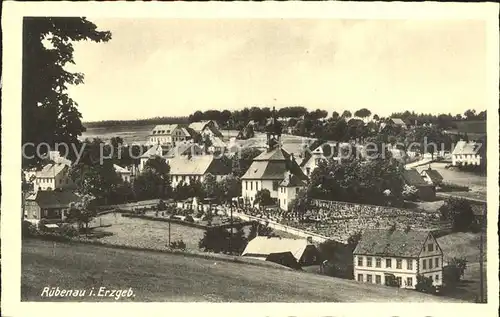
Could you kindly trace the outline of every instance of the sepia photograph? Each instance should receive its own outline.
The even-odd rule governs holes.
[[[486,304],[495,299],[488,296],[488,222],[497,223],[498,205],[487,204],[491,194],[489,177],[498,177],[488,159],[497,160],[487,141],[488,120],[497,120],[498,103],[491,105],[489,49],[488,21],[479,19],[290,18],[114,17],[69,14],[21,17],[20,98],[19,110],[21,150],[21,207],[4,211],[20,216],[20,302],[157,302],[260,303],[455,303]],[[489,261],[498,262],[495,249]],[[20,195],[15,184],[11,195]]]

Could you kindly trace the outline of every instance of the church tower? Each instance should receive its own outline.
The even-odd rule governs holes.
[[[274,106],[272,112],[271,116],[272,117],[267,120],[266,129],[267,141],[268,151],[272,151],[275,147],[280,145],[281,139],[282,128],[282,124],[278,121],[276,111]]]

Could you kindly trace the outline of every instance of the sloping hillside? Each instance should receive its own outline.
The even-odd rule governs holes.
[[[120,299],[134,301],[162,301],[259,302],[381,302],[386,301],[441,302],[454,300],[389,287],[363,284],[348,280],[337,279],[324,276],[282,269],[235,263],[217,261],[196,257],[140,251],[134,251],[79,244],[74,245],[33,240],[23,241],[22,260],[22,301],[58,300],[39,297],[45,286],[58,286],[62,289],[67,288],[89,289],[102,286],[112,289],[133,289],[135,297]],[[115,301],[111,298],[87,297],[77,300],[92,301]]]
[[[470,262],[479,262],[479,257],[480,233],[458,232],[447,235],[441,237],[437,239],[439,244],[443,251],[445,259],[450,259],[454,257],[464,257]],[[486,238],[484,244],[484,254],[486,254]]]

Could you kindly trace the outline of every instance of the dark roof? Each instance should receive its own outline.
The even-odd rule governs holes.
[[[266,179],[283,180],[287,170],[285,161],[253,161],[252,163],[246,172],[242,177],[242,179]]]
[[[428,169],[423,171],[422,172],[422,173],[426,173],[432,181],[432,182],[436,183],[437,182],[441,182],[443,179],[442,175],[436,170],[432,169]]]
[[[423,246],[427,238],[430,234],[430,231],[412,230],[407,231],[384,229],[366,229],[361,239],[352,254],[367,255],[394,256],[405,257],[418,257]]]
[[[406,184],[412,186],[419,187],[426,186],[430,186],[430,184],[426,183],[422,177],[418,172],[416,169],[412,169],[408,170],[404,170],[402,173],[402,176]]]
[[[270,151],[265,151],[259,155],[255,158],[254,157],[254,161],[286,161],[290,156],[290,154],[286,152],[283,148],[279,147],[276,148]]]
[[[264,152],[254,159],[250,167],[242,177],[242,179],[259,179],[280,180],[284,180],[286,172],[290,172],[302,180],[306,180],[307,176],[303,172],[295,160],[291,160],[291,156],[284,150],[279,147],[269,152]]]
[[[71,203],[76,202],[80,199],[78,195],[71,191],[67,190],[61,190],[41,191],[41,190],[37,192],[35,200],[41,208],[67,208]]]
[[[304,181],[303,181],[297,176],[290,173],[286,173],[284,180],[279,184],[279,186],[284,187],[301,187],[306,185]]]

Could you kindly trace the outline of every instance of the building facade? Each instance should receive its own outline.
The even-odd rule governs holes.
[[[388,285],[392,281],[402,288],[415,289],[417,282],[417,276],[420,275],[431,278],[435,286],[442,285],[443,263],[443,253],[438,243],[431,233],[427,231],[405,230],[405,231],[386,229],[371,229],[364,232],[362,237],[353,253],[354,257],[354,279],[360,282]]]
[[[72,180],[69,174],[70,168],[68,165],[61,163],[51,163],[44,166],[41,171],[36,172],[36,177],[33,182],[34,186],[34,191],[36,192],[40,190],[44,191],[48,190],[52,190],[69,187],[73,185]]]
[[[451,155],[452,157],[452,166],[468,165],[472,165],[477,166],[481,165],[482,161],[481,152],[480,150],[483,145],[482,143],[472,141],[468,142],[463,140],[458,142],[457,143]]]

